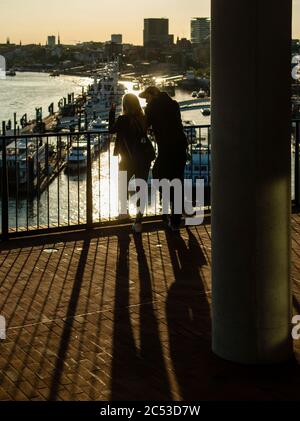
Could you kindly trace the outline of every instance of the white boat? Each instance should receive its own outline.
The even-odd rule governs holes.
[[[79,120],[77,116],[67,116],[63,117],[60,117],[58,121],[57,126],[60,130],[73,128],[77,128],[79,123]]]
[[[91,85],[88,91],[87,100],[85,104],[84,109],[87,115],[88,119],[95,118],[95,116],[99,116],[103,119],[108,119],[110,109],[112,103],[117,103],[117,112],[120,111],[120,107],[123,96],[125,92],[125,88],[124,85],[118,83],[119,75],[118,64],[116,61],[115,63],[111,63],[106,66],[106,72],[99,78],[95,76],[93,85]]]
[[[12,77],[16,76],[16,74],[15,70],[11,69],[11,70],[6,71],[6,76]]]
[[[109,139],[109,124],[107,120],[102,120],[99,116],[97,119],[90,121],[89,125],[88,126],[88,131],[95,132],[99,133],[99,135],[92,135],[91,138],[92,141],[96,152],[97,151],[98,151],[104,147],[105,147]]]
[[[54,71],[50,73],[49,76],[52,77],[59,77],[60,75],[61,74],[57,71]]]
[[[209,151],[207,147],[193,146],[190,154],[189,155],[187,163],[185,169],[185,179],[192,179],[194,187],[196,184],[196,179],[204,179],[205,187],[208,187],[210,183],[210,171],[211,165],[210,161],[211,159]]]
[[[18,141],[13,141],[7,145],[7,149],[6,153],[7,157],[6,161],[7,165],[9,183],[13,184],[24,185],[28,182],[35,182],[37,176],[42,174],[45,170],[46,166],[46,149],[45,144],[38,139],[32,139],[20,138]],[[2,167],[2,153],[1,151],[0,160],[0,167]]]
[[[79,140],[73,140],[73,143],[69,151],[69,153],[67,157],[67,166],[71,169],[85,169],[87,166],[87,141],[85,137],[81,136]],[[94,146],[91,142],[91,158],[93,158],[94,154]]]
[[[197,95],[197,98],[205,98],[206,96],[206,92],[204,90],[200,89]]]

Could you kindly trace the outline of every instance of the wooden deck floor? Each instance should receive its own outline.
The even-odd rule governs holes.
[[[170,234],[161,228],[150,227],[142,236],[133,236],[128,228],[58,235],[30,240],[17,240],[0,246],[0,314],[7,318],[8,325],[7,340],[0,343],[0,400],[160,400],[293,399],[300,399],[300,366],[295,362],[273,367],[244,367],[220,360],[212,354],[210,347],[211,337],[211,253],[210,224],[182,231],[179,235]],[[300,315],[300,215],[294,215],[292,220],[293,232],[292,274],[295,312]],[[300,363],[300,340],[295,345],[295,355]]]

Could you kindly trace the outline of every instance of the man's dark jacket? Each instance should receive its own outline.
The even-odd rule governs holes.
[[[183,129],[179,105],[178,103],[170,98],[168,94],[162,92],[148,104],[145,110],[148,126],[152,126],[153,131],[158,145],[158,151],[159,155],[172,157],[174,155],[180,154],[186,151],[187,147],[187,139]]]

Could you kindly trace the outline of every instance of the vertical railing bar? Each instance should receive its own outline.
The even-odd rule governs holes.
[[[204,150],[202,142],[202,129],[200,126],[199,131],[200,140],[199,159],[199,177],[202,178],[202,149]]]
[[[18,168],[17,149],[17,137],[15,137],[15,192],[16,196],[15,203],[15,210],[16,232],[18,232],[18,197],[19,191],[18,187],[19,179],[18,174],[19,168]],[[16,123],[15,126],[16,128]]]
[[[98,138],[98,162],[99,180],[99,216],[99,221],[100,223],[102,218],[101,215],[101,136],[99,133]]]
[[[211,130],[210,128],[206,129],[208,130],[208,187],[207,187],[209,194],[209,205],[211,208]]]
[[[154,210],[155,216],[159,216],[157,210],[157,201],[158,199],[160,205],[160,192],[156,192],[155,201],[154,200],[155,205],[155,209]],[[156,141],[154,145],[155,147],[155,154],[157,157],[158,151],[158,147]],[[153,179],[153,171],[154,163],[152,166],[152,181]],[[153,134],[152,136],[152,142],[153,140]],[[153,181],[152,182],[153,184]],[[162,215],[162,212],[161,213]]]
[[[194,177],[193,162],[193,144],[194,143],[190,142],[190,155],[191,169],[191,173],[192,183],[194,186]]]
[[[36,171],[37,177],[36,185],[37,199],[37,229],[41,228],[40,227],[40,174],[41,176],[40,171],[39,153],[39,149],[42,142],[42,138],[38,138],[37,136],[36,144],[37,146],[36,151],[36,155],[37,173]]]
[[[296,122],[295,142],[295,166],[294,173],[295,197],[295,203],[297,207],[300,205],[300,201],[299,182],[299,175],[300,177],[299,170],[299,152],[300,132],[300,120]]]
[[[50,224],[50,201],[49,186],[50,182],[49,165],[49,137],[47,136],[46,142],[45,158],[46,164],[46,169],[47,187],[47,226],[49,230]]]
[[[77,185],[78,203],[78,224],[80,224],[80,178],[79,174],[80,170],[79,161],[79,137],[80,135],[78,133],[77,138],[77,173]]]
[[[8,187],[7,164],[7,160],[6,139],[5,135],[6,133],[5,122],[2,126],[2,136],[3,134],[2,141],[2,234],[1,236],[4,241],[8,240],[9,234],[9,220],[8,207],[9,209],[8,200]]]
[[[28,139],[26,136],[26,228],[28,232],[29,230],[29,194],[30,170],[29,165],[28,146]]]
[[[111,137],[109,136],[108,153],[108,157],[109,175],[109,221],[111,221],[111,161],[110,157],[111,143]]]
[[[67,145],[66,143],[67,151],[67,200],[68,218],[68,225],[69,227],[71,223],[70,216],[70,176],[69,157],[69,151],[72,144],[72,135],[68,136],[67,137]]]
[[[88,133],[87,136],[87,164],[86,185],[86,218],[87,228],[91,228],[93,224],[93,204],[92,183],[92,170],[91,149],[91,140],[90,133]]]
[[[58,220],[58,227],[60,227],[60,174],[58,174],[57,177],[57,198],[58,210],[57,214]],[[60,144],[61,141],[61,136],[59,134],[58,140]],[[58,148],[57,146],[57,150],[58,152]]]

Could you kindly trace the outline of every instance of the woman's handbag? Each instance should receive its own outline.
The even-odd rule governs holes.
[[[139,156],[142,160],[143,159],[147,160],[151,162],[156,158],[156,155],[155,150],[152,143],[146,133],[141,126],[140,122],[135,118],[136,119],[134,119],[141,137],[137,140],[135,147],[134,155],[138,158]]]

